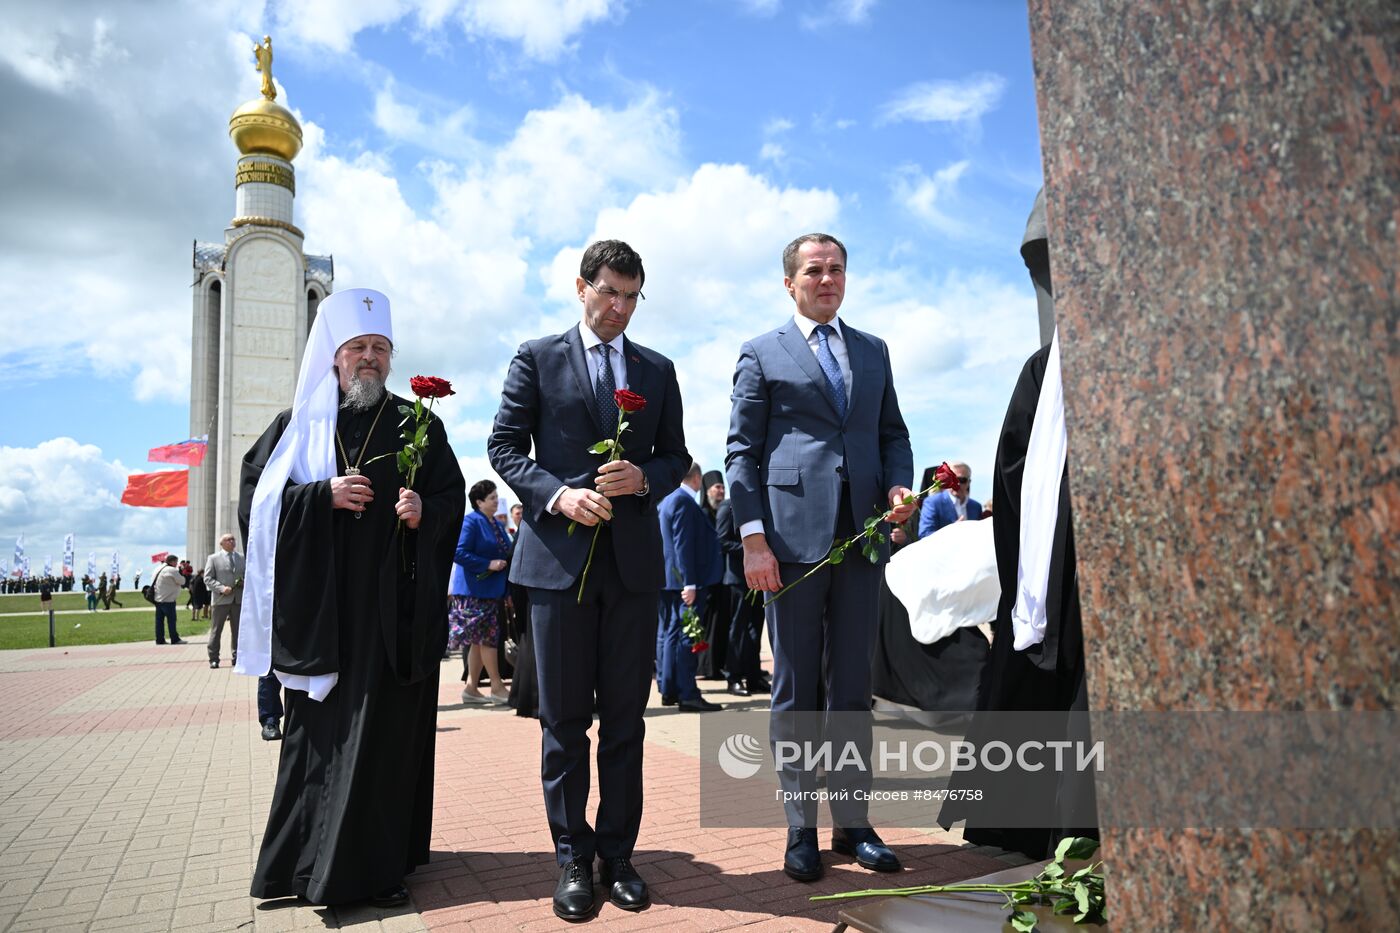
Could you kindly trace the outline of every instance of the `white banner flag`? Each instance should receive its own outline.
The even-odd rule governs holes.
[[[44,564],[44,577],[52,577],[52,569],[53,563],[51,554],[45,557]]]
[[[21,574],[23,570],[25,560],[24,555],[24,537],[22,533],[16,539],[14,554],[14,568],[13,573],[17,576]]]
[[[74,564],[75,536],[72,532],[65,536],[64,545],[63,563],[62,568],[64,577],[72,577],[74,572]]]
[[[111,561],[109,573],[109,577],[113,577],[118,575],[120,571],[120,563],[119,552],[113,550],[111,557]]]
[[[95,551],[90,551],[88,561],[87,576],[95,582],[98,576],[97,563],[97,555]]]

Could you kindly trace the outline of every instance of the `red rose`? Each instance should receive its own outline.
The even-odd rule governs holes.
[[[629,413],[642,411],[647,405],[646,399],[640,395],[625,389],[616,389],[614,395],[614,400],[619,409]]]
[[[955,492],[959,491],[961,481],[959,475],[944,461],[940,466],[935,469],[934,479],[939,483],[941,488]]]
[[[692,647],[692,653],[699,653],[708,649],[709,647],[708,643],[704,641],[698,641]]]
[[[438,377],[420,375],[412,377],[410,384],[411,389],[415,395],[421,398],[431,399],[442,398],[455,393],[449,381]]]

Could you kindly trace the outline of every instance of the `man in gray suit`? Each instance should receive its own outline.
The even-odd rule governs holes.
[[[750,588],[771,593],[799,579],[827,556],[834,538],[851,537],[876,510],[895,508],[894,522],[907,520],[914,506],[904,503],[914,473],[908,432],[899,410],[886,343],[841,322],[836,316],[844,296],[847,252],[835,237],[819,233],[800,236],[783,251],[784,283],[797,308],[793,320],[742,345],[735,373],[726,462],[734,518],[743,542],[745,581]],[[766,619],[774,657],[770,741],[819,742],[821,710],[842,715],[826,718],[826,739],[838,732],[869,760],[872,655],[880,580],[889,549],[884,545],[879,565],[855,555],[818,573],[767,606]],[[829,771],[834,851],[854,856],[863,867],[879,871],[898,871],[899,861],[869,825],[864,795],[870,788],[869,772],[848,767]],[[823,873],[816,833],[816,775],[787,766],[780,774],[789,829],[784,871],[798,881],[814,881]]]
[[[208,641],[209,668],[218,669],[222,633],[226,620],[230,626],[232,645],[232,663],[236,664],[240,613],[245,569],[244,556],[236,551],[236,539],[233,533],[224,533],[219,542],[220,550],[209,556],[204,569],[204,579],[209,589],[212,602],[212,618]]]

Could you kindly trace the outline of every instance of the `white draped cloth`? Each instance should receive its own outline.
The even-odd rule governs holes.
[[[900,550],[886,566],[886,583],[908,611],[913,638],[928,645],[962,628],[994,619],[1001,594],[993,535],[993,520],[956,522]],[[1044,641],[1047,625],[1046,598],[1059,506],[1059,493],[1067,459],[1067,445],[1057,332],[1052,341],[1024,463],[1021,490],[1016,602],[1012,614],[1013,649],[1022,651]]]
[[[1053,335],[1026,454],[1021,484],[1017,597],[1012,616],[1013,646],[1019,652],[1044,641],[1047,626],[1046,599],[1054,539],[1059,512],[1060,489],[1067,459],[1067,435],[1065,427],[1058,334]]]
[[[374,334],[393,341],[389,301],[382,293],[368,289],[349,289],[332,293],[320,303],[305,348],[289,422],[260,477],[253,498],[246,547],[246,565],[236,673],[261,677],[271,669],[272,612],[275,587],[275,559],[283,490],[288,480],[300,485],[337,476],[335,435],[340,400],[338,376],[333,361],[337,349],[352,338]],[[286,688],[304,691],[314,700],[321,701],[333,690],[339,674],[299,675],[273,671]]]
[[[886,569],[886,581],[891,591],[907,609],[913,638],[923,644],[932,644],[959,629],[994,620],[1001,591],[997,572],[992,520],[953,522],[936,532],[905,547],[892,557]]]

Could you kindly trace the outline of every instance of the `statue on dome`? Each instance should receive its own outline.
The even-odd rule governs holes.
[[[256,70],[262,74],[261,91],[264,98],[271,101],[276,99],[277,93],[272,78],[272,66],[273,54],[270,36],[265,36],[262,44],[255,44],[253,51],[257,61]]]

